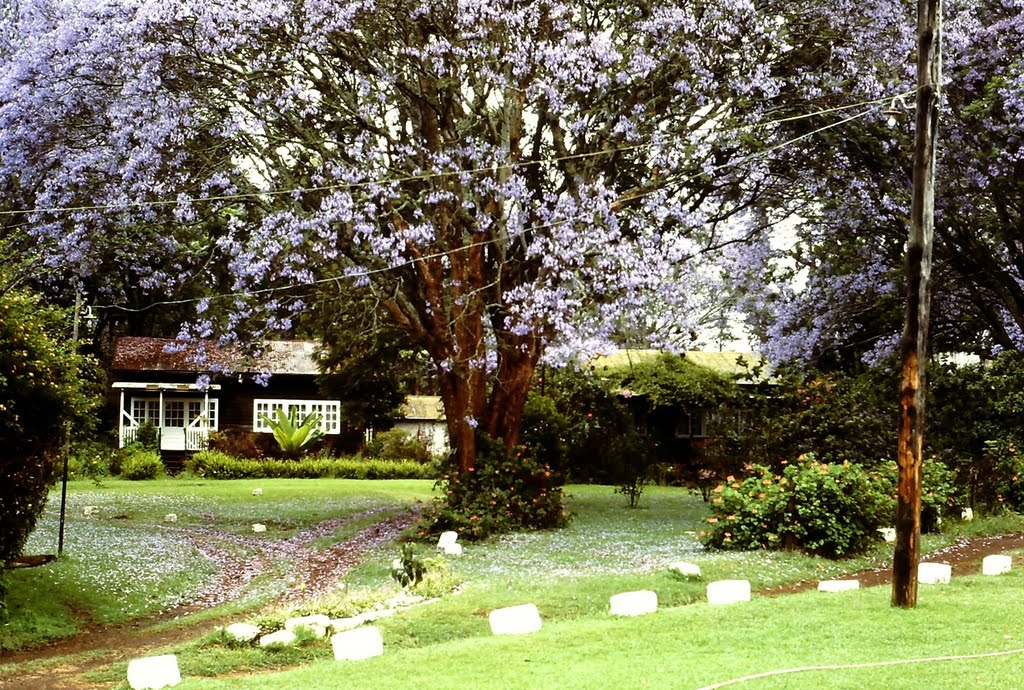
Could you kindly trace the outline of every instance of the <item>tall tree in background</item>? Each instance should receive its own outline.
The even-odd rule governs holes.
[[[893,100],[885,111],[820,132],[814,130],[845,119],[847,111],[825,113],[816,119],[800,119],[780,126],[782,139],[808,133],[800,145],[789,146],[778,160],[794,173],[785,241],[763,242],[756,252],[738,252],[732,274],[745,277],[742,301],[754,327],[773,359],[813,360],[824,366],[851,366],[896,353],[901,329],[902,271],[911,196],[914,21],[909,2],[901,15],[885,18],[872,13],[851,13],[844,18],[824,8],[806,15],[805,43],[789,53],[795,66],[826,55],[833,61],[796,91],[780,95],[783,111],[796,113],[877,98],[880,93],[909,94]],[[1017,56],[1024,37],[1024,15],[1018,2],[949,0],[945,6],[943,138],[938,160],[931,339],[933,351],[1020,349],[1024,344],[1024,168],[1019,123],[1024,110],[1024,67]],[[778,205],[765,213],[780,214]]]
[[[567,0],[418,0],[222,3],[201,0],[70,2],[36,0],[22,5],[17,48],[0,73],[0,183],[23,193],[22,203],[41,209],[24,215],[48,260],[86,274],[99,270],[111,247],[126,247],[143,285],[155,291],[197,274],[206,251],[215,251],[233,272],[233,298],[199,305],[200,317],[181,336],[228,339],[258,321],[266,331],[289,331],[313,285],[321,297],[336,280],[354,280],[431,359],[440,387],[452,442],[463,470],[473,466],[477,430],[510,444],[516,442],[526,393],[540,356],[567,357],[624,335],[661,335],[656,345],[691,331],[710,277],[695,264],[750,231],[732,222],[782,181],[758,156],[757,128],[781,87],[769,68],[784,43],[777,5],[719,0],[685,4]]]

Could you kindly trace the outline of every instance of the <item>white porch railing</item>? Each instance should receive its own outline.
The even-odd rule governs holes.
[[[190,427],[184,430],[180,427],[157,427],[161,450],[175,450],[196,451],[205,450],[208,446],[211,428],[205,427]],[[121,448],[125,447],[137,441],[139,426],[125,426],[121,428]],[[184,431],[184,447],[182,447],[181,441],[182,431]]]

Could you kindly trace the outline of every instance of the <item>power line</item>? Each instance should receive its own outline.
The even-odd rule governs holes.
[[[518,161],[450,171],[415,174],[356,182],[294,187],[283,189],[207,196],[182,199],[161,199],[110,204],[89,204],[74,206],[35,207],[27,209],[0,210],[0,217],[27,214],[68,214],[93,211],[104,211],[173,206],[183,203],[195,204],[223,202],[349,189],[358,189],[373,186],[493,172],[497,169],[512,169],[586,159],[650,147],[650,142],[562,156],[557,156],[534,161]],[[727,129],[709,131],[715,134],[765,129],[782,124],[846,111],[857,108],[889,102],[914,94],[914,90],[894,96],[889,96],[820,110],[805,114],[786,117],[755,125],[743,125]],[[812,132],[785,143],[792,143],[817,132]]]
[[[236,291],[203,297],[158,301],[141,308],[131,308],[119,305],[96,305],[96,308],[116,309],[124,312],[139,313],[159,306],[178,306],[205,301],[234,298],[242,298],[272,294],[329,283],[363,278],[400,269],[424,261],[442,258],[480,246],[498,243],[499,237],[471,242],[463,246],[425,255],[380,268],[355,270],[306,282],[249,290]],[[740,159],[722,164],[703,170],[699,173],[674,179],[670,184],[680,185],[702,176],[755,161],[771,153],[809,137],[877,112],[877,109],[869,109],[849,116]],[[829,113],[846,111],[854,108],[890,102],[892,97],[887,97],[817,112],[812,115],[777,120],[778,123]],[[531,231],[541,230],[585,220],[589,215],[580,214],[559,220],[532,226]],[[662,191],[664,187],[625,195],[615,201],[620,204],[635,201]]]

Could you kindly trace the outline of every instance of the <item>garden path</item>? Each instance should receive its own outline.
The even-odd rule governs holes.
[[[283,561],[289,565],[284,591],[273,602],[293,604],[321,595],[337,585],[346,572],[356,565],[368,551],[391,541],[417,521],[420,515],[414,510],[388,516],[331,548],[320,550],[308,548],[312,542],[331,535],[349,523],[386,510],[374,509],[343,518],[326,521],[281,542],[268,542],[255,537],[229,534],[207,528],[165,527],[179,534],[218,565],[218,573],[214,581],[185,604],[157,615],[114,626],[91,625],[77,635],[42,646],[7,654],[0,658],[0,690],[80,690],[109,687],[102,683],[91,683],[80,676],[108,664],[144,656],[153,650],[197,637],[220,625],[236,622],[237,616],[221,620],[206,618],[190,622],[191,615],[238,598],[252,581],[262,576],[275,574]],[[59,665],[33,670],[29,661],[63,659]],[[239,557],[237,547],[241,547],[251,555]],[[171,621],[178,621],[172,626],[165,625]]]

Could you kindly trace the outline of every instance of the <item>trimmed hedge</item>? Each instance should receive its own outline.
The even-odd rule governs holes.
[[[185,470],[190,476],[213,479],[328,478],[357,479],[436,479],[436,467],[407,460],[398,461],[363,459],[328,459],[311,457],[298,460],[240,459],[215,450],[207,450],[194,454],[185,464]]]

